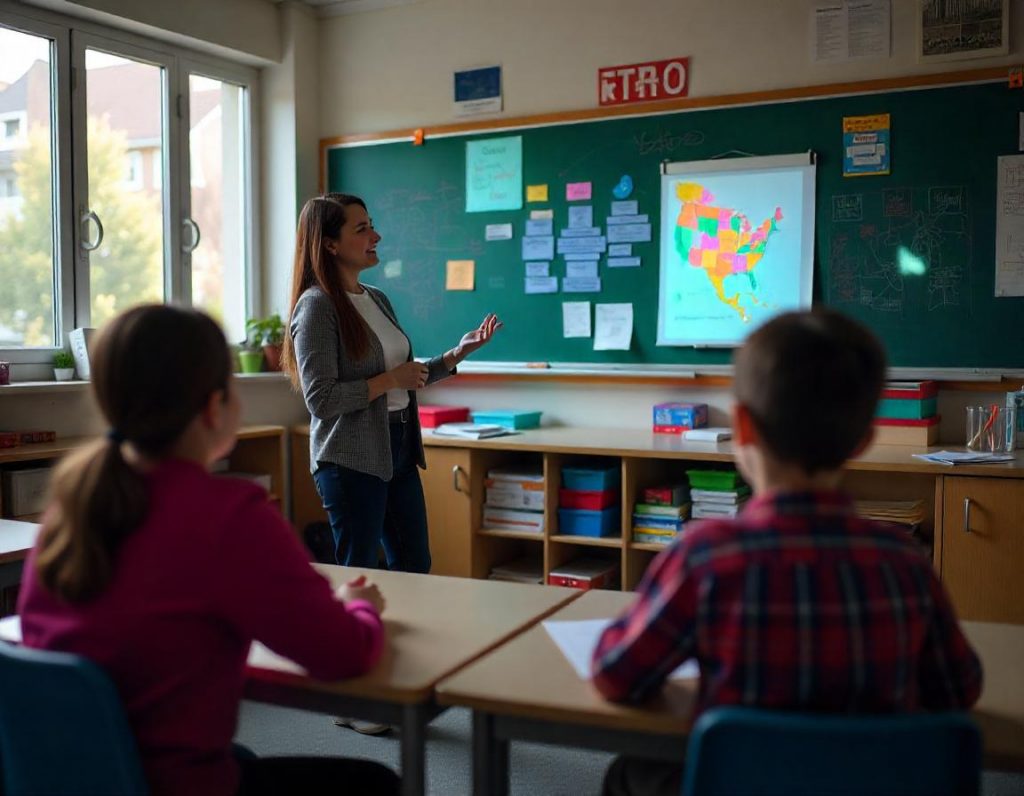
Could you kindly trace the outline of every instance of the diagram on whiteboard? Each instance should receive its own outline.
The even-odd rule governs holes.
[[[813,223],[813,167],[804,154],[800,164],[778,166],[779,158],[753,158],[741,161],[670,164],[678,171],[663,174],[662,195],[662,246],[658,341],[660,345],[735,345],[765,320],[782,311],[810,305],[811,294]]]

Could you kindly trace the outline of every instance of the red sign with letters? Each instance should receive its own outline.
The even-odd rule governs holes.
[[[689,57],[652,62],[601,68],[598,72],[598,85],[599,105],[604,106],[628,104],[685,97],[688,93]]]

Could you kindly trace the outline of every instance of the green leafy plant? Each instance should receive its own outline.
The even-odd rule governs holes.
[[[69,351],[60,350],[55,353],[53,357],[53,367],[56,369],[67,369],[76,367],[73,355]]]
[[[265,318],[249,318],[246,323],[247,339],[246,343],[250,347],[256,347],[266,345],[279,345],[283,342],[284,332],[284,324],[279,314],[276,313]]]

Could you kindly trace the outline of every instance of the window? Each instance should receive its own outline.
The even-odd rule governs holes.
[[[171,300],[204,308],[223,323],[228,339],[241,339],[252,304],[254,243],[253,134],[255,72],[247,67],[197,56],[176,46],[35,8],[13,11],[0,4],[0,357],[21,363],[46,363],[53,348],[62,347],[72,327],[100,326],[117,313],[139,302]]]

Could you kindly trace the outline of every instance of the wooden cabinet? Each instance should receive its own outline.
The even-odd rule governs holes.
[[[937,542],[936,559],[944,583],[950,594],[961,619],[1005,623],[1024,624],[1024,479],[946,476],[942,480],[942,535]]]
[[[473,529],[472,517],[474,505],[473,499],[474,475],[471,452],[463,449],[427,449],[426,454],[427,469],[420,472],[426,501],[432,563],[431,574],[469,577],[473,575],[472,556],[473,548],[471,536]]]

